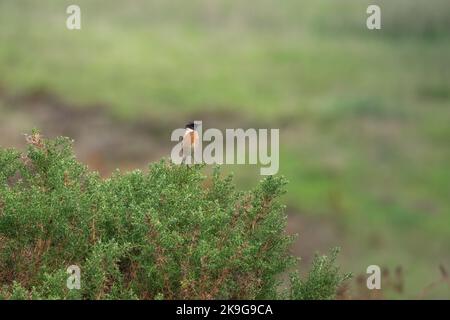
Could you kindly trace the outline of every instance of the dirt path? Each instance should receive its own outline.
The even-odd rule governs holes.
[[[88,106],[84,107],[70,106],[52,95],[42,92],[34,92],[34,93],[22,96],[0,96],[0,145],[4,147],[14,147],[23,148],[25,144],[23,134],[29,132],[33,128],[38,128],[46,137],[67,136],[75,140],[75,151],[80,161],[88,164],[90,168],[106,175],[117,167],[122,169],[133,168],[144,168],[148,163],[165,156],[169,156],[171,147],[168,134],[156,120],[149,119],[145,121],[126,121],[112,117],[103,106]]]
[[[183,127],[185,123],[193,119],[201,119],[205,127],[226,128],[251,126],[250,122],[234,114],[221,112],[204,114],[191,114],[171,120],[165,119],[147,118],[138,120],[125,120],[114,117],[105,106],[94,105],[82,106],[70,105],[58,98],[46,92],[38,91],[18,96],[7,95],[0,87],[0,146],[21,148],[25,146],[23,134],[29,133],[32,128],[38,128],[45,137],[67,136],[75,140],[75,151],[80,161],[84,162],[93,170],[99,171],[103,175],[107,175],[115,169],[145,168],[149,163],[169,155],[174,143],[170,141],[170,135],[173,129]]]

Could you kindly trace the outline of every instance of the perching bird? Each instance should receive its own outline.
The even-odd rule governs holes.
[[[196,126],[194,122],[189,122],[185,127],[185,133],[183,137],[183,158],[182,163],[185,163],[187,157],[191,157],[191,155],[193,155],[195,148],[198,146],[199,142],[199,138],[198,133],[196,130]]]

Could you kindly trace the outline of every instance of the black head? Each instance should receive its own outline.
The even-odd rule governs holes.
[[[196,127],[194,122],[188,122],[190,123],[186,124],[185,128],[187,129],[188,128],[194,130],[195,128]]]

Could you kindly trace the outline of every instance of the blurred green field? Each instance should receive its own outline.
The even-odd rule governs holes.
[[[363,274],[370,263],[391,268],[401,264],[405,273],[405,297],[416,297],[424,287],[438,278],[440,263],[450,268],[450,3],[446,0],[414,0],[380,1],[354,0],[214,1],[200,0],[188,1],[75,1],[82,9],[82,31],[67,31],[65,8],[74,1],[2,0],[0,4],[0,89],[10,95],[41,91],[50,92],[71,104],[80,106],[105,105],[114,116],[128,120],[148,118],[181,126],[194,115],[200,118],[203,113],[219,121],[223,112],[229,114],[236,125],[280,128],[281,139],[280,172],[289,178],[288,210],[303,215],[320,217],[331,222],[339,232],[335,243],[342,247],[341,263],[345,270]],[[366,9],[369,4],[379,4],[382,9],[382,31],[366,30]],[[253,166],[231,168],[242,186],[254,185],[259,169]],[[429,298],[450,298],[450,286],[440,286],[430,293]],[[390,297],[397,297],[397,293],[386,293]],[[166,140],[173,128],[168,128]]]

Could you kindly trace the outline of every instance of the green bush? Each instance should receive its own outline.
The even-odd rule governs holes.
[[[294,274],[289,288],[282,289],[281,276],[295,266],[297,260],[287,252],[292,239],[284,233],[286,219],[279,198],[283,193],[286,180],[281,177],[267,177],[252,191],[243,192],[235,190],[231,176],[222,178],[217,167],[211,177],[204,176],[200,165],[190,167],[163,161],[150,165],[148,172],[134,171],[127,173],[116,172],[107,180],[76,161],[69,138],[46,140],[34,131],[27,139],[29,148],[25,154],[9,149],[0,149],[0,298],[7,299],[264,299],[271,298],[314,299],[333,298],[337,288],[345,278],[325,257],[318,258],[305,282]],[[81,288],[69,290],[66,285],[67,276],[66,270],[72,264],[81,268]]]

